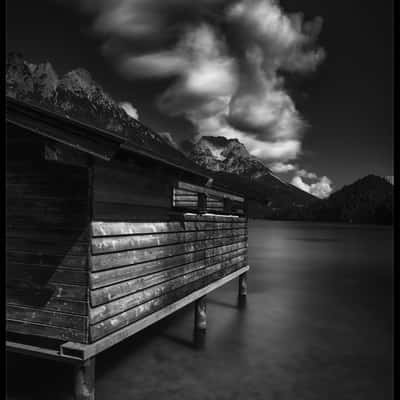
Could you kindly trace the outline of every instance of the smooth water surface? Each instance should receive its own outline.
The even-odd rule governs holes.
[[[98,356],[96,366],[96,400],[154,399],[183,400],[239,399],[286,400],[347,400],[388,400],[392,398],[392,346],[393,246],[392,229],[385,227],[250,220],[249,225],[249,246],[248,303],[245,310],[236,309],[237,279],[208,296],[208,328],[205,348],[199,350],[192,347],[193,305],[189,306],[162,322]],[[69,367],[19,356],[9,359],[9,399],[66,399]],[[40,373],[32,376],[34,369]]]

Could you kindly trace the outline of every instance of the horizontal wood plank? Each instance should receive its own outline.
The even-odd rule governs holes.
[[[203,277],[210,274],[233,265],[246,263],[246,258],[244,254],[219,263],[214,263],[204,260],[200,262],[189,264],[167,271],[140,279],[136,282],[132,282],[133,294],[125,296],[116,300],[112,300],[112,292],[110,292],[111,301],[99,306],[90,309],[90,324],[94,324],[111,317],[119,313],[125,312],[134,307],[140,304],[190,283]],[[135,292],[135,287],[142,289]]]
[[[84,269],[88,264],[88,256],[86,255],[74,256],[76,255],[57,255],[45,254],[38,252],[25,252],[17,250],[9,249],[7,251],[6,258],[7,262],[12,263],[18,263],[22,264],[31,265],[55,267],[64,267],[80,269]]]
[[[25,223],[19,225],[15,224],[11,224],[9,220],[7,220],[6,235],[7,239],[14,238],[32,240],[37,240],[56,243],[70,243],[74,242],[78,245],[89,243],[89,232],[88,225],[74,229],[68,226],[58,226],[51,228],[43,224],[33,225],[29,226]]]
[[[68,214],[49,215],[44,212],[39,215],[32,215],[28,213],[23,214],[23,212],[17,214],[9,213],[7,209],[6,222],[8,227],[6,228],[15,230],[23,227],[30,230],[39,227],[39,229],[51,231],[59,228],[64,227],[66,231],[72,232],[83,231],[87,228],[87,221],[80,216],[80,218],[68,218]]]
[[[59,182],[46,184],[32,184],[23,182],[19,183],[7,183],[6,188],[7,194],[10,198],[15,197],[25,197],[49,199],[60,198],[67,198],[73,200],[83,200],[87,198],[87,184],[82,182],[77,183],[73,183],[74,190],[70,190],[70,186],[62,183],[61,177]]]
[[[138,221],[136,220],[147,221],[151,220],[158,221],[168,219],[175,215],[176,216],[180,214],[172,210],[170,206],[166,207],[156,207],[145,204],[147,205],[126,204],[114,202],[109,202],[93,201],[93,216],[94,220],[111,221]]]
[[[6,309],[6,316],[7,320],[13,320],[24,321],[32,323],[38,323],[50,326],[60,327],[74,329],[83,331],[86,329],[87,317],[77,315],[45,310],[42,310],[35,308],[24,307],[10,304],[7,304]]]
[[[232,215],[230,216],[226,215],[222,216],[223,215],[209,214],[201,214],[185,213],[184,216],[184,220],[187,221],[210,222],[215,222],[220,223],[224,222],[233,223],[246,223],[247,219],[243,217],[240,217]]]
[[[225,269],[217,271],[198,280],[190,284],[184,286],[160,296],[120,314],[103,321],[90,327],[90,335],[91,341],[95,341],[109,334],[127,326],[144,317],[178,300],[220,278],[236,270],[241,268],[241,265],[236,265]]]
[[[162,258],[164,258],[196,251],[203,250],[210,248],[228,245],[234,243],[247,241],[247,236],[242,235],[225,238],[218,238],[210,240],[205,240],[158,247],[134,250],[129,250],[121,252],[103,254],[101,255],[93,255],[90,259],[90,266],[91,270],[95,271],[130,265]]]
[[[34,266],[30,265],[13,263],[8,263],[7,266],[6,273],[7,281],[13,279],[30,281],[30,282],[53,283],[65,283],[83,286],[87,286],[88,282],[88,274],[86,270],[81,270],[59,267]]]
[[[86,242],[77,241],[72,237],[67,238],[66,236],[62,239],[57,240],[53,238],[44,238],[38,231],[35,238],[25,236],[27,235],[20,234],[20,237],[14,237],[10,234],[7,234],[7,241],[6,243],[7,249],[11,250],[35,253],[45,253],[49,255],[62,256],[78,256],[87,255],[89,248],[89,244]]]
[[[89,344],[82,344],[71,342],[64,343],[61,347],[61,353],[80,353],[82,358],[86,360],[98,354],[140,331],[180,309],[220,287],[236,278],[249,270],[249,265],[230,273],[215,281],[192,292],[185,296],[137,321],[122,328],[115,332],[108,335],[97,341],[93,341]]]
[[[198,199],[198,195],[196,194],[176,194],[174,191],[174,199],[177,200],[190,200],[197,201]]]
[[[184,242],[190,242],[200,240],[246,235],[248,230],[242,228],[240,229],[236,229],[209,231],[196,231],[169,233],[151,234],[142,235],[120,236],[97,237],[92,239],[92,253],[95,254],[143,248],[154,247],[173,244],[178,244]]]
[[[78,301],[87,301],[88,297],[88,291],[87,287],[77,285],[56,283],[58,284],[50,283],[45,286],[51,292],[51,296],[48,297],[48,299],[55,299],[69,301],[69,300]],[[23,296],[29,298],[34,292],[28,287],[23,287],[21,284],[21,287],[7,288],[7,297],[10,298],[16,296]],[[10,281],[8,284],[10,285]]]
[[[33,335],[62,340],[67,341],[71,341],[79,343],[88,343],[87,333],[82,331],[68,328],[51,326],[23,321],[8,319],[6,322],[6,331],[11,332],[28,335]]]
[[[180,181],[180,182],[177,183],[177,188],[191,191],[200,193],[204,193],[212,196],[225,198],[229,198],[232,200],[238,201],[240,202],[244,201],[244,197],[239,196],[235,195],[225,192],[205,187],[195,185]]]
[[[91,223],[92,237],[105,236],[132,235],[139,234],[155,234],[204,230],[211,231],[222,229],[246,228],[247,224],[243,221],[236,220],[232,221],[232,217],[229,221],[226,220],[222,222],[208,221],[199,221],[193,220],[193,222],[181,221],[149,222],[111,222],[95,221]]]
[[[112,285],[124,281],[128,281],[134,278],[154,273],[166,269],[176,267],[181,265],[195,262],[212,257],[220,257],[240,252],[246,251],[247,247],[247,243],[238,243],[225,246],[213,248],[171,257],[164,259],[160,259],[136,265],[108,270],[92,272],[89,274],[90,286],[93,289]]]
[[[50,297],[45,303],[40,305],[41,310],[55,311],[59,312],[75,314],[84,316],[88,316],[88,305],[86,301],[76,301],[64,298]],[[10,294],[8,291],[6,299],[6,303],[9,304],[26,307],[30,307],[37,302],[37,298],[32,298],[36,295],[24,295],[21,293],[16,293]]]
[[[198,193],[194,191],[192,191],[176,188],[178,187],[174,187],[173,192],[175,195],[182,196],[188,195],[189,196],[198,196]]]
[[[94,290],[90,290],[90,301],[92,306],[96,306],[116,299],[150,286],[155,285],[167,280],[191,271],[231,260],[246,255],[246,248],[241,248],[228,253],[218,254],[205,258],[199,258],[195,261],[167,268],[165,268],[151,274],[137,276],[133,279],[110,285]]]

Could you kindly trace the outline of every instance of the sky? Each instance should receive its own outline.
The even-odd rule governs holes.
[[[60,75],[78,67],[86,68],[98,83],[133,116],[155,131],[169,136],[177,143],[187,140],[196,140],[202,135],[222,136],[239,139],[252,154],[262,159],[278,176],[321,198],[368,174],[393,175],[393,40],[392,5],[391,1],[350,0],[323,1],[317,0],[174,0],[59,0],[48,1],[8,0],[6,4],[6,36],[7,50],[20,52],[30,62],[39,63],[49,61]]]

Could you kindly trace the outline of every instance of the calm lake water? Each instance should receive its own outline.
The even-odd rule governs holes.
[[[249,254],[248,303],[245,310],[236,309],[237,279],[208,296],[208,328],[205,348],[199,350],[192,347],[193,306],[187,307],[166,320],[98,356],[96,366],[96,400],[154,399],[183,400],[253,400],[330,400],[381,400],[392,399],[392,359],[393,355],[392,332],[393,241],[391,228],[383,227],[251,220],[249,226]],[[69,366],[14,356],[9,358],[9,399],[67,399],[67,377],[70,373]]]

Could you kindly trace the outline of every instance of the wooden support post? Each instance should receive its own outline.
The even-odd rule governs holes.
[[[80,363],[75,367],[74,376],[74,400],[95,400],[95,357],[93,357]]]
[[[205,337],[207,324],[206,305],[206,296],[203,296],[195,301],[195,307],[194,330],[194,340],[195,346],[199,348],[204,347],[205,341]]]
[[[246,306],[247,296],[247,272],[246,272],[239,276],[238,283],[239,283],[238,288],[238,305],[241,309],[242,308]]]

